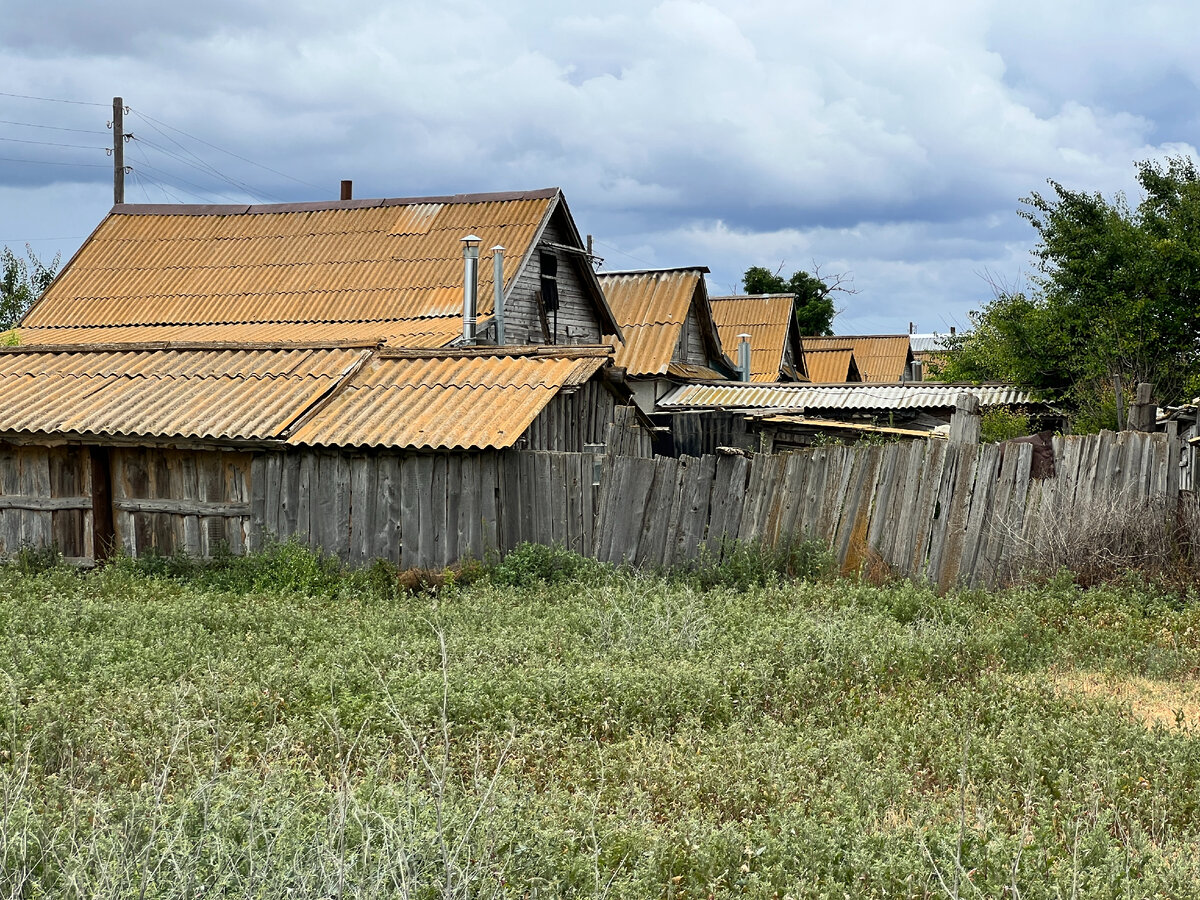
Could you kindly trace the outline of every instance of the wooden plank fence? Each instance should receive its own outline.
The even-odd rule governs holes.
[[[357,566],[381,558],[402,567],[435,568],[512,549],[522,542],[554,544],[606,561],[651,569],[686,565],[702,553],[720,558],[732,541],[759,541],[771,546],[797,538],[829,545],[844,571],[890,572],[940,585],[994,586],[1014,577],[1036,551],[1082,529],[1133,514],[1168,527],[1180,496],[1181,447],[1172,422],[1166,433],[1123,432],[1053,438],[1054,476],[1034,478],[1033,445],[919,441],[881,445],[825,446],[776,455],[739,453],[673,458],[596,452],[498,451],[467,453],[352,453],[310,450],[227,452],[125,448],[99,455],[85,446],[0,445],[0,557],[25,546],[55,544],[70,558],[93,558],[99,529],[93,499],[111,510],[117,544],[132,554],[183,551],[204,557],[223,545],[234,553],[293,536]],[[626,450],[645,453],[641,437]]]
[[[820,447],[781,455],[727,456],[673,459],[616,457],[606,468],[599,493],[593,556],[604,561],[644,567],[669,567],[690,562],[702,548],[719,557],[731,540],[760,541],[771,547],[791,538],[819,541],[831,547],[843,571],[877,570],[926,580],[946,589],[954,585],[991,586],[1010,580],[1048,538],[1077,524],[1111,518],[1118,508],[1159,519],[1164,530],[1171,521],[1179,493],[1179,444],[1173,433],[1105,432],[1097,435],[1054,438],[1055,477],[1031,479],[1032,445],[1025,443],[983,445],[917,441],[897,444]]]
[[[286,539],[293,536],[357,566],[380,558],[405,568],[440,568],[468,558],[483,559],[489,552],[507,552],[523,542],[557,544],[587,556],[594,544],[594,475],[598,454],[539,451],[510,451],[446,454],[349,454],[332,451],[291,451],[259,454],[252,464],[250,548],[255,549],[269,538]]]

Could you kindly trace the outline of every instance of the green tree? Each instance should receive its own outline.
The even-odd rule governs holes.
[[[7,246],[0,253],[0,331],[11,329],[41,295],[54,278],[61,256],[57,254],[48,265],[42,263],[27,243],[26,248],[26,258],[19,257]]]
[[[954,340],[948,360],[939,375],[948,380],[1005,380],[1040,389],[1078,412],[1086,412],[1112,390],[1105,388],[1116,374],[1129,386],[1145,380],[1155,383],[1159,402],[1174,402],[1200,389],[1200,172],[1190,158],[1137,162],[1137,179],[1144,196],[1135,208],[1120,194],[1110,201],[1098,193],[1074,191],[1051,179],[1051,195],[1031,194],[1020,213],[1037,231],[1038,242],[1033,251],[1036,270],[1030,292],[998,291],[994,299],[972,314],[972,330]]]
[[[790,279],[784,280],[777,269],[775,273],[765,267],[755,266],[748,268],[743,277],[743,289],[749,294],[791,293],[796,297],[795,312],[801,335],[832,335],[832,321],[839,311],[835,308],[832,296],[834,292],[855,293],[845,283],[841,276],[836,276],[830,284],[821,278],[818,267],[814,267],[815,275],[802,271],[795,272]]]

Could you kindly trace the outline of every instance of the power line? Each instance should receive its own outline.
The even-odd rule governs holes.
[[[151,123],[155,123],[185,136],[213,149],[226,154],[249,164],[256,166],[279,176],[316,189],[321,190],[323,189],[319,186],[287,174],[229,151],[175,127],[160,121],[134,108],[129,110]]]
[[[132,141],[146,145],[174,159],[199,171],[216,176],[229,184],[257,197],[278,200],[279,198],[264,194],[245,184],[225,175],[214,167],[200,159],[185,148],[180,147],[199,161],[193,162],[169,150],[143,138],[130,134]]]
[[[19,94],[0,91],[0,96],[5,96],[14,98],[47,102],[55,102],[69,104],[103,107],[109,106],[108,104],[57,98],[51,98]]]
[[[82,129],[23,122],[4,120],[0,120],[0,124],[61,131],[90,134],[107,135],[108,131]]]
[[[82,167],[101,168],[110,168],[105,164],[97,164],[58,162],[42,160],[35,160],[22,158],[0,157],[0,161],[16,162],[32,164]]]
[[[594,243],[607,247],[628,258],[634,260],[654,269],[657,264],[648,261],[622,250],[614,245],[605,242],[598,239],[594,239]]]
[[[60,147],[74,149],[106,150],[109,148],[83,145],[75,145],[56,142],[40,141],[4,137],[0,137],[0,141],[14,142],[18,143]]]

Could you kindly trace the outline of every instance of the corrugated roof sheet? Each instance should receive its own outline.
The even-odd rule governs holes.
[[[480,356],[393,358],[378,356],[356,374],[331,402],[295,431],[289,442],[295,444],[380,447],[415,447],[431,449],[474,449],[511,447],[562,388],[584,383],[607,363],[607,355],[556,358],[544,356],[512,357]]]
[[[751,382],[774,382],[780,379],[793,309],[794,297],[789,294],[718,297],[710,298],[714,318],[720,337],[722,347],[727,354],[736,359],[740,333],[749,333],[751,345]]]
[[[903,380],[905,368],[912,358],[908,334],[896,335],[863,335],[808,336],[801,339],[807,360],[811,358],[808,351],[843,349],[848,346],[854,351],[854,358],[864,382],[898,383]],[[813,377],[810,369],[810,377],[813,382],[824,380]]]
[[[774,409],[783,410],[844,409],[883,410],[954,407],[961,393],[975,394],[982,406],[1020,405],[1035,402],[1029,392],[1009,385],[965,385],[915,382],[891,385],[869,384],[831,385],[783,384],[765,385],[731,383],[725,384],[701,384],[683,385],[670,392],[657,406],[664,408],[691,408]]]
[[[274,438],[301,413],[328,392],[368,351],[354,349],[254,350],[225,349],[98,352],[35,351],[0,352],[0,431],[29,432],[253,440]]]
[[[842,348],[810,349],[806,347],[804,351],[805,363],[811,383],[817,384],[844,383],[851,381],[862,381],[859,371],[855,364],[854,352],[850,347]]]
[[[517,194],[252,207],[115,207],[23,322],[28,330],[106,326],[236,326],[233,332],[207,330],[207,338],[233,339],[241,326],[260,325],[353,323],[338,335],[363,333],[361,323],[393,323],[461,316],[463,269],[460,238],[471,231],[481,238],[480,315],[490,314],[492,301],[490,246],[505,245],[505,282],[510,284],[559,192],[549,190]],[[100,340],[122,340],[125,333],[113,330]],[[418,325],[404,326],[422,334]]]
[[[231,343],[286,343],[334,341],[358,341],[414,348],[442,348],[462,333],[461,319],[456,317],[361,323],[327,323],[321,322],[224,324],[216,330],[222,340]],[[51,328],[23,327],[17,330],[21,346],[34,346],[50,344],[163,343],[212,340],[214,333],[213,325],[186,325],[167,325]],[[479,320],[480,328],[490,320],[490,316]]]
[[[948,334],[928,333],[909,334],[910,345],[914,354],[934,352],[944,350],[950,337]]]
[[[139,437],[277,441],[334,446],[380,446],[430,449],[510,447],[561,389],[583,384],[612,359],[610,347],[516,348],[503,357],[488,349],[460,351],[396,351],[356,348],[309,348],[269,349],[214,346],[170,349],[135,348],[110,350],[48,348],[0,349],[0,432],[11,432]]]
[[[705,270],[701,268],[690,269],[656,270],[622,273],[598,273],[599,281],[625,339],[625,345],[618,347],[615,365],[625,367],[630,375],[643,376],[666,374],[679,339],[682,328]]]

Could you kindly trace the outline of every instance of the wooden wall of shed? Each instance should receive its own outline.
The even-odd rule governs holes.
[[[474,453],[389,453],[351,454],[307,449],[256,454],[253,464],[251,548],[261,547],[265,540],[295,538],[358,566],[380,558],[406,568],[440,568],[467,558],[482,559],[491,551],[506,552],[523,542],[560,545],[586,555],[593,544],[593,483],[599,457],[589,453],[555,453],[535,451],[490,451]]]
[[[83,561],[93,559],[92,488],[89,448],[78,446],[62,446],[16,445],[0,442],[0,558],[12,556],[24,547],[55,547],[68,559]]]
[[[109,451],[112,491],[113,521],[116,544],[132,557],[156,553],[164,555],[180,552],[207,559],[221,548],[237,555],[245,551],[250,528],[251,453],[208,450],[179,450],[151,447],[113,448]]]
[[[580,273],[580,266],[589,264],[583,255],[554,250],[558,260],[557,278],[560,306],[557,315],[557,333],[551,335],[551,343],[565,344],[598,343],[601,338],[601,330],[593,302],[585,289]],[[541,290],[541,270],[539,249],[535,247],[528,265],[510,292],[505,307],[506,341],[511,344],[525,343],[534,344],[547,343],[543,335],[541,319],[534,294]],[[564,244],[570,243],[560,209],[551,219],[543,235],[543,240]],[[551,331],[555,326],[555,316],[552,312],[548,316]]]
[[[668,414],[675,456],[701,456],[715,453],[719,447],[730,447],[747,450],[756,450],[760,447],[758,434],[748,432],[744,417],[724,410],[712,410],[699,412],[681,412]],[[655,420],[661,422],[664,416],[660,414]]]
[[[608,426],[614,419],[615,399],[610,391],[594,379],[572,392],[560,391],[538,416],[522,436],[519,446],[524,449],[570,452],[583,452],[585,444],[597,444],[606,442]]]

